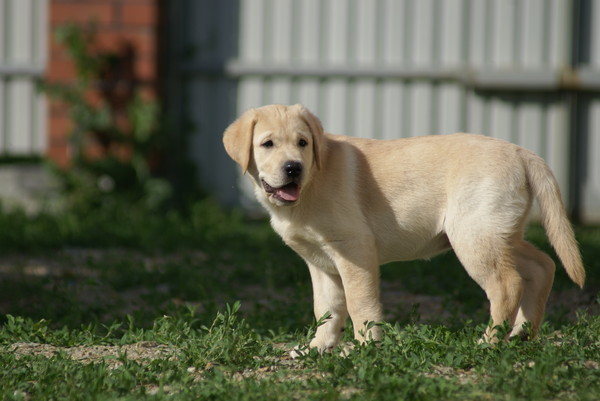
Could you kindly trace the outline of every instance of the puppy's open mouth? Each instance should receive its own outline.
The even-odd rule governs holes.
[[[267,183],[263,180],[261,180],[265,191],[270,194],[275,198],[283,202],[288,203],[293,203],[299,199],[300,191],[300,187],[296,182],[291,182],[283,186],[277,188],[273,187]]]

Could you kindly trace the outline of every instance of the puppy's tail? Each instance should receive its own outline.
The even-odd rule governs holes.
[[[549,239],[571,280],[576,283],[579,287],[583,287],[586,275],[581,256],[572,227],[568,219],[562,200],[558,184],[551,170],[542,158],[528,151],[524,151],[523,158],[528,182],[540,205],[542,221]]]

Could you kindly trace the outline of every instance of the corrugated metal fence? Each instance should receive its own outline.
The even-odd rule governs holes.
[[[272,103],[303,103],[320,116],[327,131],[367,137],[392,138],[460,131],[481,133],[515,142],[542,155],[553,168],[572,212],[585,221],[600,222],[600,0],[250,0],[198,1],[184,0],[173,4],[172,17],[180,30],[174,37],[179,46],[172,55],[178,64],[171,82],[171,100],[183,110],[183,118],[192,123],[192,149],[205,184],[219,193],[221,199],[233,203],[250,196],[221,148],[221,133],[228,123],[246,108]]]
[[[203,182],[227,203],[253,204],[246,184],[221,148],[221,133],[229,122],[247,108],[272,103],[303,103],[320,116],[328,132],[379,138],[391,138],[460,131],[476,132],[503,138],[530,148],[544,157],[554,169],[571,210],[585,221],[600,221],[600,0],[220,0],[176,0],[169,2],[171,32],[168,85],[170,109],[179,111],[180,130],[189,131],[192,156],[196,159]],[[35,80],[43,74],[46,64],[48,0],[0,0],[0,155],[23,155],[42,154],[46,147],[46,104],[36,91]]]
[[[36,80],[43,75],[46,67],[47,17],[47,0],[0,0],[0,156],[21,156],[42,155],[46,148],[46,130],[47,118],[44,97],[37,92]]]

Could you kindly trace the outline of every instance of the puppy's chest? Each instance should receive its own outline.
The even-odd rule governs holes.
[[[333,255],[331,249],[327,244],[327,239],[320,233],[312,228],[285,220],[279,220],[273,219],[272,225],[276,232],[281,236],[285,243],[289,246],[307,262],[329,273],[337,273]]]

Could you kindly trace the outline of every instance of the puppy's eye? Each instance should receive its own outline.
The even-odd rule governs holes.
[[[301,147],[305,147],[309,144],[308,143],[306,140],[302,139],[300,139],[298,143],[299,146]]]
[[[274,145],[273,141],[269,140],[265,142],[260,145],[265,148],[270,148],[274,146]]]

